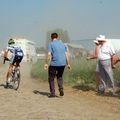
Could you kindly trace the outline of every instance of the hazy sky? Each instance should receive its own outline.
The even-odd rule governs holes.
[[[48,30],[52,30],[58,28],[60,28],[64,30],[67,30],[70,38],[72,40],[84,39],[89,38],[94,38],[100,34],[104,34],[108,38],[120,38],[120,0],[0,0],[0,46],[5,46],[7,41],[10,37],[23,37],[33,41],[37,43],[35,44],[40,47],[45,45],[46,37],[46,33]]]

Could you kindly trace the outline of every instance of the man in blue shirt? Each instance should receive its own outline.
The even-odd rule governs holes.
[[[62,78],[65,66],[67,65],[68,70],[69,69],[71,68],[69,62],[68,57],[68,53],[67,49],[63,43],[61,42],[63,41],[58,40],[58,34],[56,33],[52,33],[51,36],[52,41],[48,44],[48,53],[46,57],[44,68],[46,70],[48,69],[48,79],[50,91],[50,96],[48,97],[55,97],[55,89],[54,80],[56,76],[57,78],[58,85],[60,96],[63,96],[64,95],[63,88],[63,78]],[[50,64],[48,68],[48,64],[48,63],[50,59]]]

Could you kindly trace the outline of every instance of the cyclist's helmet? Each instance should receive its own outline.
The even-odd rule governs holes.
[[[15,44],[15,42],[11,37],[8,42],[8,46],[9,45]]]

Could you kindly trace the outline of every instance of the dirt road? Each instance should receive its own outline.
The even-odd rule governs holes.
[[[6,66],[0,67],[0,116],[0,120],[119,120],[120,118],[120,100],[119,96],[114,97],[102,96],[97,96],[95,92],[89,91],[87,92],[77,91],[71,87],[65,86],[65,95],[64,97],[48,98],[49,91],[47,82],[43,82],[40,80],[36,80],[31,78],[29,72],[30,74],[30,65],[27,64],[21,65],[22,79],[20,86],[20,88],[17,92],[11,89],[6,89],[3,87],[5,83],[5,76],[7,68],[4,67]],[[56,86],[56,94],[58,94],[58,91]]]

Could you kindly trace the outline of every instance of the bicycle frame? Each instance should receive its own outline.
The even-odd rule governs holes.
[[[10,86],[9,84],[10,88],[13,88],[14,90],[18,90],[20,83],[20,69],[16,68],[15,64],[14,66],[13,64],[12,73],[12,77],[10,82]],[[7,77],[6,77],[8,81],[8,72],[7,74]]]

